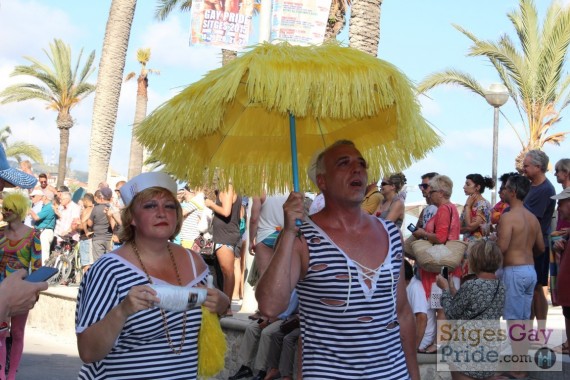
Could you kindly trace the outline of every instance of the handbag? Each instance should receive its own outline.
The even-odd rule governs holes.
[[[290,333],[294,330],[300,327],[300,319],[298,315],[294,315],[282,321],[279,327],[281,332],[286,335]]]
[[[207,239],[201,234],[195,238],[193,245],[191,250],[196,252],[200,254],[205,261],[209,264],[213,263],[215,261],[214,248],[214,243],[211,239]]]
[[[406,255],[407,256],[413,259],[415,259],[415,255],[412,248],[412,244],[416,241],[419,240],[412,235],[405,239],[404,244],[404,252]]]
[[[426,240],[418,240],[411,243],[411,249],[418,265],[423,269],[430,272],[439,273],[442,267],[449,267],[450,269],[454,269],[460,265],[464,257],[468,243],[460,240],[449,240],[444,244],[434,244]],[[453,215],[450,209],[450,224]]]
[[[433,244],[426,240],[419,240],[412,243],[412,248],[416,261],[421,268],[430,272],[439,273],[442,267],[449,267],[450,269],[454,269],[461,265],[467,245],[467,243],[460,240],[449,240],[444,244]]]

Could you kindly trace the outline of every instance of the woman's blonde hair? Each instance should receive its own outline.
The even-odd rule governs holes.
[[[20,192],[12,192],[7,194],[4,194],[3,199],[2,208],[7,209],[12,211],[18,215],[20,219],[20,222],[24,220],[30,207],[30,200]]]
[[[494,241],[481,239],[473,243],[471,247],[468,260],[470,271],[476,274],[481,272],[494,273],[501,267],[503,259],[502,253],[498,245]]]
[[[135,195],[129,205],[125,206],[121,212],[122,228],[118,231],[119,239],[123,242],[129,242],[133,241],[136,235],[136,227],[132,225],[133,218],[133,214],[135,206],[147,201],[156,196],[160,196],[169,198],[176,203],[176,211],[177,217],[176,228],[173,234],[170,238],[172,240],[178,235],[181,229],[183,221],[183,212],[180,204],[174,195],[167,189],[160,187],[151,187],[141,191]]]
[[[444,195],[445,198],[449,198],[452,194],[453,185],[453,181],[447,176],[443,175],[437,175],[428,182],[432,191],[441,191]]]

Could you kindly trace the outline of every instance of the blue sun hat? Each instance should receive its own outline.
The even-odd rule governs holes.
[[[0,176],[4,181],[9,183],[15,186],[25,189],[29,189],[34,188],[37,182],[37,178],[20,170],[10,167],[6,155],[4,148],[0,144]]]

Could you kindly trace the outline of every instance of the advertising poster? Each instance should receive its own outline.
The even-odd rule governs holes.
[[[191,13],[191,32],[190,45],[208,45],[236,51],[243,49],[248,43],[251,31],[252,19],[254,8],[254,0],[194,0],[192,4]]]
[[[299,45],[320,44],[323,42],[331,4],[331,0],[273,0],[271,38],[271,40],[287,41],[292,44]]]

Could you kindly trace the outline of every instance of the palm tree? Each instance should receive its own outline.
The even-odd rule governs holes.
[[[137,60],[141,65],[141,70],[137,79],[137,94],[135,116],[132,131],[132,136],[131,140],[128,178],[131,178],[141,173],[143,164],[143,147],[138,141],[135,135],[136,128],[145,117],[147,113],[148,93],[148,74],[151,73],[160,74],[159,70],[153,69],[148,69],[146,66],[151,56],[151,52],[150,48],[142,48],[137,50]],[[131,72],[126,76],[125,81],[129,80],[136,76],[136,72]]]
[[[346,18],[345,20],[347,6],[351,4],[351,0],[333,0],[330,8],[328,21],[326,26],[325,35],[325,41],[334,40],[346,24]]]
[[[11,76],[26,76],[33,80],[29,83],[21,83],[7,87],[0,95],[1,103],[4,104],[34,99],[46,102],[47,108],[57,112],[56,124],[60,132],[60,144],[57,186],[63,185],[66,173],[66,161],[69,143],[69,134],[74,122],[69,111],[95,90],[95,85],[85,82],[95,69],[93,63],[95,56],[95,50],[89,55],[83,68],[79,71],[83,50],[80,53],[76,65],[72,68],[71,55],[71,48],[61,40],[55,39],[53,44],[50,44],[50,52],[44,50],[52,66],[47,65],[32,57],[23,57],[32,64],[28,66],[24,65],[16,66]]]
[[[354,48],[367,53],[375,57],[377,56],[380,36],[380,21],[382,0],[352,0],[349,33],[349,45]]]
[[[502,35],[497,42],[481,40],[458,24],[453,26],[473,42],[468,56],[481,56],[487,58],[493,66],[502,82],[508,89],[518,111],[524,126],[524,138],[517,132],[522,149],[515,161],[517,169],[521,169],[522,160],[527,151],[533,149],[540,149],[547,143],[559,145],[568,132],[551,133],[550,129],[560,122],[562,112],[570,102],[570,76],[565,74],[563,68],[570,41],[570,9],[562,6],[556,1],[551,2],[541,26],[538,18],[537,11],[532,0],[520,0],[519,9],[507,14],[517,34],[519,46],[507,35]],[[419,85],[418,90],[422,93],[442,84],[452,84],[462,86],[484,97],[485,91],[481,85],[473,76],[455,69],[448,69],[428,76]]]
[[[7,157],[13,157],[19,164],[22,160],[22,156],[25,156],[29,158],[33,161],[42,164],[44,163],[43,156],[40,148],[32,144],[27,143],[23,141],[17,141],[13,143],[8,144],[8,138],[12,136],[12,131],[10,126],[6,126],[0,130],[0,143],[3,147],[5,151]]]
[[[114,131],[122,82],[130,32],[136,6],[136,0],[112,0],[106,28],[98,74],[94,105],[89,160],[88,189],[95,189],[100,182],[106,181],[114,136]]]

